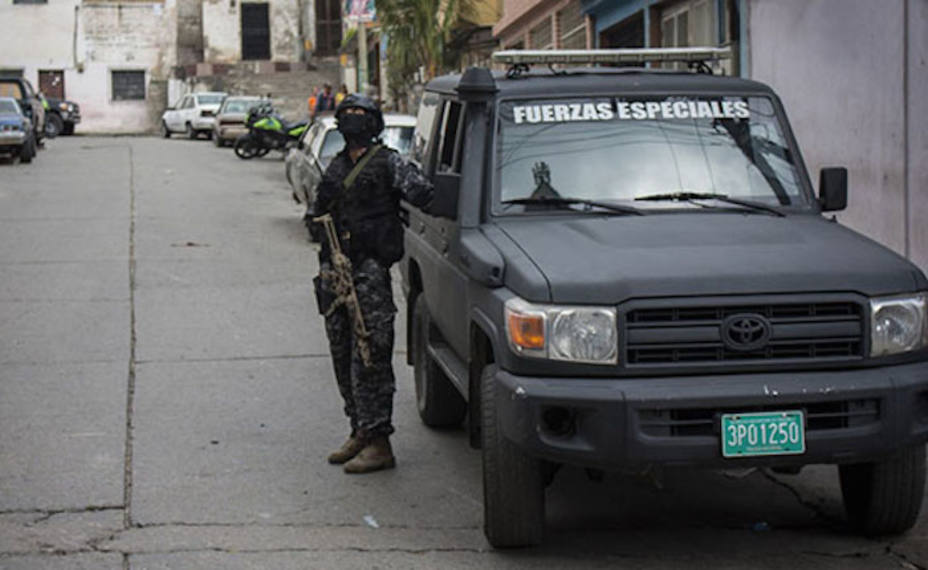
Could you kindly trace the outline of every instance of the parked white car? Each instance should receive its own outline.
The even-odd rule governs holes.
[[[176,105],[165,110],[163,114],[160,128],[161,134],[164,138],[169,138],[172,133],[183,133],[190,139],[195,139],[201,134],[205,134],[207,138],[211,138],[215,121],[215,116],[227,94],[223,92],[205,92],[184,95]]]
[[[292,188],[293,197],[296,201],[310,207],[314,200],[316,187],[321,180],[322,174],[334,156],[343,149],[345,142],[337,127],[334,114],[324,114],[317,117],[303,134],[297,146],[289,150],[285,160],[285,171],[287,179]],[[406,157],[411,150],[416,117],[409,115],[386,113],[384,117],[385,128],[381,136],[384,144]]]

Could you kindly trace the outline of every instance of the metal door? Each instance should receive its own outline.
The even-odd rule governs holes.
[[[241,3],[242,60],[270,60],[270,37],[268,3]]]
[[[64,79],[64,72],[61,70],[39,70],[39,90],[47,97],[61,100],[65,99]]]

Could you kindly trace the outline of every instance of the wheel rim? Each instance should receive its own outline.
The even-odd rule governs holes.
[[[234,149],[236,155],[244,159],[249,159],[255,157],[257,149],[250,139],[244,139],[236,142]]]

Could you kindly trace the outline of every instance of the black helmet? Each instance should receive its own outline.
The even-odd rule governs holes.
[[[376,103],[369,97],[357,93],[347,95],[338,106],[335,112],[336,120],[346,108],[360,108],[365,110],[367,114],[371,119],[370,129],[373,137],[377,137],[384,130],[384,121],[382,113]]]

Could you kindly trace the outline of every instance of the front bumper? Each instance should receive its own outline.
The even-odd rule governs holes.
[[[200,131],[213,130],[215,123],[215,117],[198,117],[191,121],[192,127],[196,130]]]
[[[516,376],[502,370],[497,373],[496,401],[503,435],[532,455],[555,462],[608,469],[635,468],[652,464],[722,468],[862,462],[880,459],[903,447],[928,441],[928,362],[855,370],[622,379],[552,378]],[[718,418],[721,413],[804,409],[806,418],[806,452],[800,455],[723,459]]]
[[[0,132],[0,147],[10,147],[21,146],[25,143],[26,135],[23,131],[16,131],[12,132],[8,131]],[[5,151],[8,152],[12,149],[6,148]]]
[[[81,117],[79,111],[73,111],[71,112],[62,110],[60,113],[62,120],[65,122],[76,124],[80,123]]]
[[[220,125],[215,128],[215,132],[222,140],[233,140],[247,133],[248,129],[242,124],[232,124],[230,125]]]

